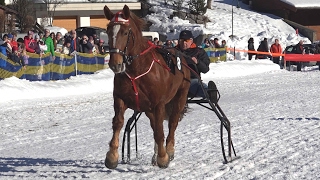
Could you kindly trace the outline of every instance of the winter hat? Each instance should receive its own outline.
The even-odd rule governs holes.
[[[180,32],[179,39],[187,40],[193,38],[192,32],[188,30],[184,30]]]
[[[71,38],[67,37],[66,39],[65,37],[65,44],[70,43],[71,43]]]
[[[100,43],[104,43],[104,42],[101,38],[99,41]]]
[[[17,42],[22,43],[24,43],[24,40],[22,38],[18,38],[17,41]]]
[[[28,35],[33,35],[34,34],[33,31],[28,31]]]
[[[12,34],[8,34],[8,38],[11,38],[12,40],[13,36]]]
[[[37,34],[36,33],[34,38],[36,39],[39,39],[41,37]]]

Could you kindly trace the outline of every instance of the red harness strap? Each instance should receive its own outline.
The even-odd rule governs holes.
[[[145,75],[149,73],[154,64],[154,62],[156,62],[169,71],[170,71],[170,68],[161,64],[159,59],[156,59],[154,53],[153,54],[152,52],[153,60],[148,70],[144,73],[138,76],[134,77],[131,77],[126,71],[125,73],[130,80],[131,80],[135,94],[136,104],[138,111],[140,111],[139,99],[138,95],[138,91],[135,81],[136,80]],[[148,49],[150,48],[147,49],[149,50],[152,48]],[[147,51],[142,52],[144,53]]]

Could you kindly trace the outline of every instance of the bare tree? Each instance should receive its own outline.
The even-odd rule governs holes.
[[[211,7],[212,5],[212,0],[207,0],[207,8],[209,9],[213,8]]]
[[[53,24],[54,17],[55,13],[57,7],[62,5],[65,4],[66,0],[43,0],[44,4],[45,3],[47,10],[47,16],[50,20],[49,21],[49,25],[52,26]]]
[[[34,14],[34,1],[32,0],[12,0],[12,6],[11,4],[12,9],[13,9],[19,13],[16,15],[16,19],[17,25],[21,32],[26,32],[31,29],[34,23],[34,18],[33,20]]]
[[[5,15],[1,13],[0,14],[0,32],[5,32]]]

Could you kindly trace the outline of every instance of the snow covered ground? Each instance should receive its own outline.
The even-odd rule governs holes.
[[[93,75],[81,75],[64,81],[32,82],[15,78],[10,78],[0,81],[0,179],[106,179],[110,180],[127,179],[250,179],[320,179],[320,139],[320,105],[319,86],[320,74],[316,67],[306,68],[301,72],[283,70],[269,60],[239,60],[210,64],[210,71],[202,76],[204,81],[214,80],[221,94],[220,105],[231,122],[233,143],[237,154],[241,158],[229,164],[223,164],[219,132],[220,124],[218,119],[214,113],[196,105],[191,105],[191,110],[179,124],[176,134],[176,151],[175,158],[165,170],[151,165],[151,160],[153,153],[153,144],[152,131],[147,118],[143,114],[138,123],[138,138],[139,158],[133,158],[130,164],[120,163],[115,170],[110,170],[104,167],[104,160],[112,134],[113,100],[112,96],[113,84],[113,74],[111,70],[105,69]],[[288,28],[278,36],[285,40],[295,30]],[[276,24],[280,21],[265,20],[270,16],[262,16],[264,22]],[[243,16],[257,16],[249,11],[242,12]],[[128,110],[125,115],[126,120],[132,115],[132,110]],[[218,9],[224,13],[223,6],[215,2]],[[255,21],[248,21],[246,25],[253,27]],[[255,33],[263,31],[262,26]],[[224,24],[223,18],[218,24]],[[238,44],[245,46],[246,42]],[[298,40],[298,36],[292,39]]]
[[[229,164],[223,164],[219,134],[219,121],[214,113],[196,105],[191,105],[191,110],[179,125],[176,134],[176,151],[175,158],[167,169],[161,169],[151,165],[151,159],[153,152],[153,144],[152,133],[148,119],[143,115],[138,124],[138,135],[139,159],[134,158],[131,164],[119,164],[115,170],[110,170],[104,167],[104,160],[112,134],[111,122],[113,117],[112,74],[109,68],[94,75],[83,75],[67,80],[68,84],[58,82],[30,82],[13,78],[0,81],[1,100],[0,109],[1,126],[0,131],[0,179],[80,179],[84,178],[95,179],[226,179],[315,179],[320,178],[319,148],[320,122],[320,106],[319,85],[320,75],[318,70],[313,70],[302,72],[293,72],[282,70],[276,65],[267,60],[259,60],[251,61],[245,60],[223,63],[211,64],[211,70],[203,76],[204,81],[211,79],[216,82],[222,96],[219,103],[232,124],[232,136],[236,152],[241,158]],[[128,119],[133,113],[129,109],[124,117]]]

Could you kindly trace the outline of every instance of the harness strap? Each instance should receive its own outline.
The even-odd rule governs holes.
[[[139,98],[138,94],[139,95],[137,87],[135,81],[136,80],[149,73],[154,64],[154,62],[156,62],[169,71],[171,71],[169,70],[171,69],[166,66],[162,65],[159,59],[156,59],[154,53],[153,54],[152,52],[153,60],[148,70],[144,73],[139,75],[140,76],[132,77],[126,72],[125,73],[130,80],[131,80],[135,95],[136,103],[136,104],[138,111],[140,111]]]

